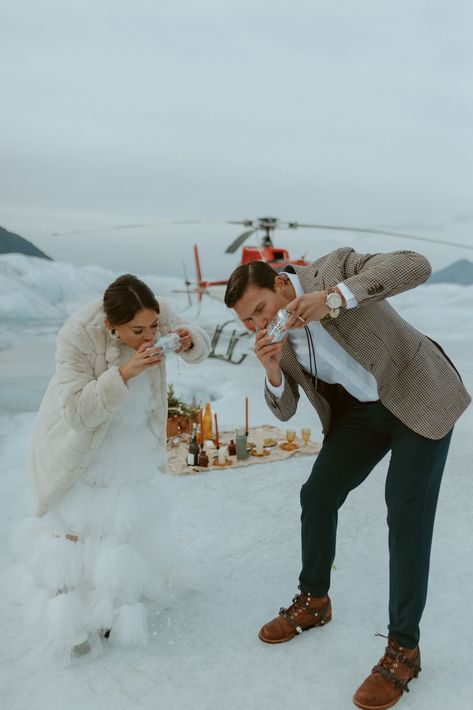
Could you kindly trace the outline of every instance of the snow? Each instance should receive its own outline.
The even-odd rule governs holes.
[[[325,628],[310,631],[286,644],[268,647],[256,638],[259,628],[289,602],[296,591],[300,560],[299,489],[310,471],[311,459],[301,458],[292,461],[171,479],[182,545],[191,557],[195,570],[191,587],[176,593],[170,605],[153,618],[151,642],[145,649],[119,650],[111,647],[98,657],[85,657],[67,667],[53,667],[35,658],[19,630],[18,607],[6,597],[1,606],[0,692],[5,708],[24,710],[34,704],[36,710],[100,708],[119,710],[260,710],[310,706],[317,710],[350,708],[352,694],[384,651],[384,641],[373,634],[387,632],[387,534],[384,489],[387,460],[378,465],[365,483],[350,495],[340,514],[337,555],[332,580],[333,621]],[[8,572],[14,561],[9,542],[18,520],[32,513],[25,476],[25,458],[36,410],[53,368],[55,333],[69,313],[86,301],[98,296],[116,275],[96,266],[79,268],[16,255],[0,256],[0,388],[1,506],[0,525],[1,573]],[[473,408],[468,410],[456,427],[439,501],[432,556],[429,597],[421,626],[422,672],[398,707],[437,710],[454,705],[457,710],[470,708],[473,684],[470,670],[473,658],[471,594],[473,589],[472,548],[473,479],[471,473]],[[250,397],[250,424],[278,424],[263,402],[261,369],[252,352],[240,367],[212,359],[197,368],[170,357],[167,374],[179,395],[199,400],[211,397],[222,430],[243,424],[245,395]],[[473,288],[442,284],[421,287],[392,299],[403,316],[441,344],[459,368],[469,390],[473,392]],[[168,278],[142,277],[185,315],[186,295],[172,293],[183,284]],[[198,320],[209,329],[230,317],[223,304],[204,301]],[[312,426],[313,438],[320,441],[320,426],[303,396],[290,427]]]

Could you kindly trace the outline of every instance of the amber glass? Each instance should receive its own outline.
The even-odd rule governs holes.
[[[307,445],[310,439],[311,433],[311,429],[309,428],[302,428],[301,431],[301,437],[303,440],[305,445]]]

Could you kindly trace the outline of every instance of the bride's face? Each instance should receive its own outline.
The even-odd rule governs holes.
[[[143,344],[147,344],[152,345],[156,339],[158,324],[158,315],[156,311],[151,309],[140,309],[132,320],[124,324],[116,326],[106,322],[106,326],[111,330],[114,329],[121,342],[136,350]]]

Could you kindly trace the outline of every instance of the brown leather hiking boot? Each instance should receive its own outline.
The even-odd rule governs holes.
[[[416,678],[421,670],[420,663],[420,654],[419,647],[412,649],[405,648],[393,639],[389,639],[384,655],[355,693],[353,703],[364,710],[384,710],[396,704],[404,692],[409,692],[408,684],[412,678]]]
[[[293,603],[287,609],[282,607],[277,617],[262,627],[259,633],[259,638],[264,642],[273,644],[286,642],[306,630],[318,626],[323,626],[331,620],[332,612],[330,600],[328,596],[322,598],[312,597],[310,593],[299,593],[293,599]]]

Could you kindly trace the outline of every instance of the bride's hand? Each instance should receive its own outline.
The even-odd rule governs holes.
[[[140,346],[133,355],[124,365],[120,367],[119,371],[125,383],[131,378],[136,376],[146,369],[147,369],[160,363],[163,359],[163,354],[161,348],[156,348],[148,342]]]
[[[193,347],[192,335],[188,329],[184,327],[178,327],[170,331],[176,333],[179,335],[181,343],[180,346],[176,352],[178,354]]]

